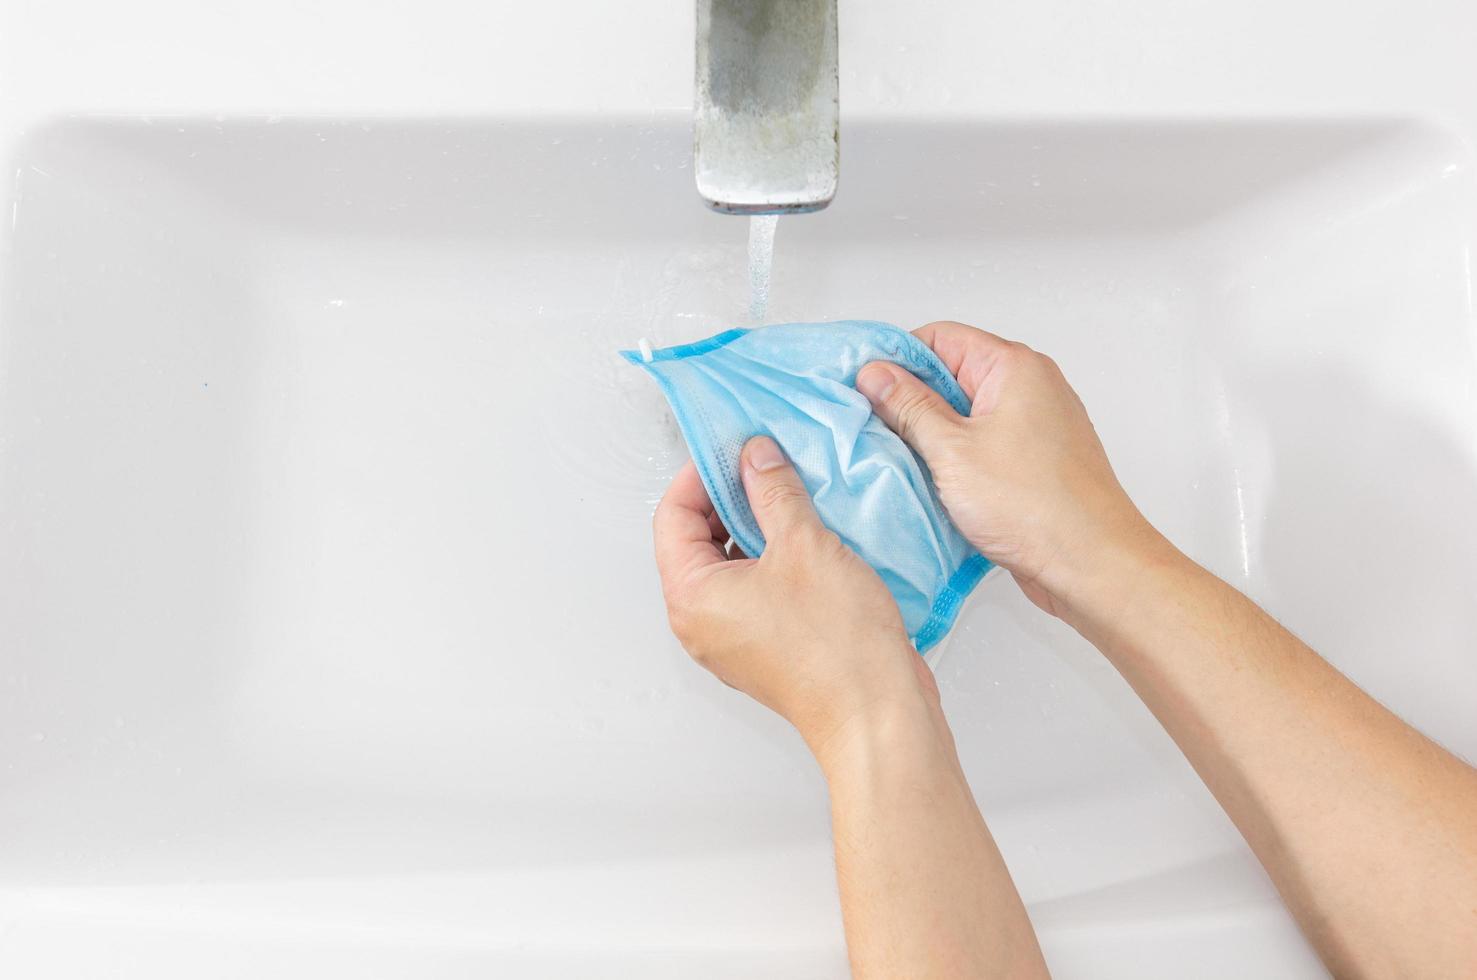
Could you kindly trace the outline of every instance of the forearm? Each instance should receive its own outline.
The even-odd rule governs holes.
[[[1342,975],[1461,975],[1477,965],[1477,774],[1375,702],[1233,588],[1153,536],[1107,559],[1093,581],[1079,587],[1063,616],[1111,660],[1164,725],[1251,844],[1326,962]]]
[[[953,741],[938,706],[921,701],[885,705],[873,715],[852,722],[818,753],[830,790],[837,870],[850,959],[856,977],[1039,977],[1047,972],[1022,902],[974,801],[956,757]]]

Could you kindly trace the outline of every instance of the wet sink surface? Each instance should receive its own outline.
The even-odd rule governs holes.
[[[13,963],[79,935],[167,968],[220,949],[301,966],[307,943],[330,964],[504,967],[526,975],[842,975],[823,786],[799,741],[778,721],[692,666],[668,634],[649,554],[649,513],[685,452],[654,385],[613,355],[639,338],[682,343],[746,322],[745,224],[703,211],[693,195],[685,118],[635,123],[67,121],[36,129],[20,145],[0,319],[0,905],[16,924]],[[1461,753],[1477,752],[1470,692],[1477,688],[1477,444],[1472,253],[1477,193],[1469,153],[1441,131],[1403,122],[864,125],[848,129],[843,187],[830,212],[780,222],[770,318],[967,319],[1050,352],[1081,391],[1125,483],[1151,518],[1194,556],[1251,594],[1379,698]],[[1319,973],[1234,831],[1126,686],[1077,637],[1034,611],[1007,577],[983,584],[937,668],[965,766],[1057,966]]]

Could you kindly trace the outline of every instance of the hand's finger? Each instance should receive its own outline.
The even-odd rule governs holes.
[[[728,541],[732,537],[715,509],[708,516],[708,525],[714,542],[721,545]]]
[[[714,539],[710,523],[714,508],[693,464],[689,461],[677,475],[656,509],[653,521],[656,559],[664,590],[669,591],[704,566],[725,561],[727,557]]]
[[[904,368],[888,362],[874,362],[864,366],[857,375],[856,388],[871,401],[875,413],[906,442],[927,460],[944,451],[943,441],[964,420],[937,392]]]
[[[915,336],[929,346],[956,378],[972,403],[991,372],[1011,351],[1021,349],[1019,345],[983,330],[953,321],[937,321],[925,325],[912,332]]]
[[[722,551],[729,560],[742,560],[748,557],[733,539],[731,534],[715,508],[708,516],[707,522],[715,545]]]
[[[808,492],[798,474],[788,462],[778,444],[768,437],[761,436],[750,440],[744,448],[741,459],[741,473],[751,508],[768,543],[773,543],[798,527],[820,524]]]
[[[742,560],[748,557],[738,545],[715,509],[708,517],[708,523],[714,543],[726,556],[730,560]]]

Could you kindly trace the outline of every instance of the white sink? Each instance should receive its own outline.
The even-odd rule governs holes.
[[[643,336],[666,345],[743,323],[745,223],[704,211],[692,191],[688,118],[676,111],[638,120],[57,118],[15,139],[0,326],[0,973],[18,976],[460,976],[844,976],[823,786],[801,743],[781,722],[691,665],[668,632],[650,558],[649,513],[684,451],[655,386],[613,354]],[[1460,753],[1477,754],[1477,444],[1474,153],[1446,128],[1396,119],[867,122],[845,125],[842,189],[829,212],[780,222],[771,318],[966,319],[1052,352],[1083,395],[1125,483],[1153,520],[1194,556],[1254,596],[1372,693]],[[979,590],[937,667],[965,766],[1060,976],[1320,976],[1320,968],[1232,827],[1128,688],[1092,650],[995,576]]]

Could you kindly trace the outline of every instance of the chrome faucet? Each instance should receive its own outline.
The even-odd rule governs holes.
[[[694,160],[697,190],[708,206],[719,212],[750,215],[810,212],[826,207],[835,194],[839,170],[839,121],[836,0],[697,0],[696,82]]]

